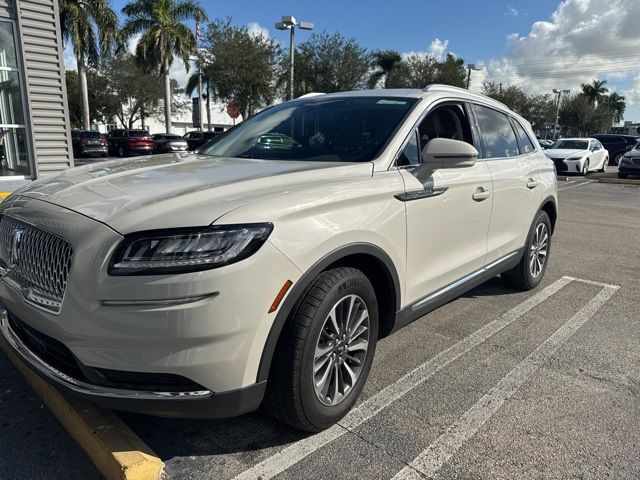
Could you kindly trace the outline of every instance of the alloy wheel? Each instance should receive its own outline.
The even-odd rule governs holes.
[[[621,159],[623,155],[622,153],[618,153],[614,158],[614,160],[615,164],[619,166],[620,162]]]
[[[355,386],[362,371],[369,346],[369,313],[365,302],[358,295],[349,295],[342,298],[333,306],[324,323],[316,343],[313,366],[313,382],[316,396],[323,405],[330,406],[336,405],[344,400]]]
[[[537,225],[531,244],[530,249],[529,269],[533,278],[537,278],[542,272],[547,259],[549,235],[546,224],[542,223]]]

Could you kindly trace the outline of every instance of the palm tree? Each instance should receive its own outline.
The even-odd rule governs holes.
[[[378,51],[373,53],[373,67],[376,69],[371,74],[368,81],[369,88],[375,88],[383,77],[384,79],[402,60],[401,56],[397,51],[391,50],[386,50],[384,51]]]
[[[604,104],[614,112],[614,121],[617,123],[621,122],[624,116],[624,113],[626,109],[626,100],[624,96],[620,95],[616,92],[611,92],[608,96],[604,97]]]
[[[601,80],[594,79],[591,84],[582,84],[582,94],[589,99],[589,102],[597,104],[604,97],[608,91],[608,88],[604,85],[608,82],[605,80]]]
[[[141,64],[150,70],[158,70],[164,79],[164,93],[165,129],[168,134],[171,130],[171,95],[169,71],[176,56],[182,59],[188,72],[189,66],[189,57],[196,49],[196,39],[190,28],[182,22],[189,21],[204,22],[207,18],[206,13],[200,5],[197,0],[134,0],[121,10],[128,17],[123,28],[123,35],[126,39],[141,34],[136,46],[136,57]]]
[[[202,75],[202,85],[204,89],[204,93],[206,97],[206,104],[207,120],[208,130],[211,130],[211,112],[210,103],[211,95],[212,83],[209,77],[202,71],[201,72],[197,72],[189,76],[186,86],[184,91],[185,95],[192,96],[195,90],[197,92],[199,76]]]
[[[86,66],[97,63],[101,54],[107,54],[115,44],[118,34],[118,18],[115,12],[111,9],[109,0],[60,0],[59,5],[60,16],[61,34],[65,44],[71,43],[77,63],[79,90],[81,94],[81,109],[82,127],[87,131],[90,127],[90,116]]]

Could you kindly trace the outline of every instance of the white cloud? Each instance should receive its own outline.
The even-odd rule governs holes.
[[[269,30],[261,25],[257,22],[250,22],[247,26],[249,34],[255,36],[262,36],[266,40],[270,38]]]
[[[530,31],[527,35],[512,34],[506,38],[506,52],[504,56],[483,62],[483,72],[472,72],[472,89],[481,89],[481,79],[506,85],[515,84],[536,92],[549,92],[554,88],[578,90],[581,83],[589,82],[595,78],[608,80],[611,86],[615,85],[627,95],[630,103],[640,105],[640,83],[637,76],[640,72],[640,62],[636,53],[640,48],[640,2],[636,0],[565,0],[557,8],[548,21],[538,21],[532,24]],[[630,79],[636,75],[635,83]]]
[[[503,15],[517,17],[520,13],[518,9],[513,6],[515,5],[511,4],[508,4],[506,7],[507,10],[506,11]]]
[[[77,63],[72,47],[68,44],[64,49],[63,54],[63,58],[65,70],[77,70]]]
[[[442,41],[438,37],[432,41],[427,50],[427,55],[435,58],[439,60],[443,60],[448,48],[449,41],[447,40]]]

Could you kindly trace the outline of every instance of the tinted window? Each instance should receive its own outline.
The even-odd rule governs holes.
[[[319,96],[312,98],[285,103],[260,112],[237,126],[202,150],[206,155],[285,160],[302,160],[336,162],[363,162],[372,160],[417,100],[413,98],[387,97],[329,97]],[[279,138],[278,142],[270,140]]]
[[[402,151],[397,161],[397,165],[400,166],[416,165],[420,163],[420,152],[418,146],[417,136],[417,132],[415,130],[410,137],[406,145]]]
[[[521,149],[521,153],[529,153],[535,150],[535,148],[529,137],[523,127],[515,120],[513,120],[513,124],[520,144]]]
[[[101,134],[99,132],[95,132],[83,131],[80,135],[81,138],[92,139],[94,140],[99,139],[101,138]]]
[[[566,140],[562,139],[564,140],[559,140],[554,143],[551,147],[553,149],[566,149],[587,150],[588,148],[588,141],[584,140]]]
[[[519,155],[519,148],[514,131],[506,115],[493,109],[477,105],[473,105],[473,109],[475,113],[483,146],[483,154],[482,158],[492,158],[511,157]]]
[[[149,136],[149,134],[147,131],[141,130],[130,130],[128,136],[131,137],[140,137]]]

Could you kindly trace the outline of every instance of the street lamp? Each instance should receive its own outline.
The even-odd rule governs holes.
[[[472,70],[476,71],[480,71],[481,69],[482,68],[477,68],[475,64],[468,64],[466,67],[468,71],[466,83],[466,88],[469,89],[470,83],[471,72]]]
[[[279,30],[290,30],[290,99],[293,99],[294,95],[294,58],[295,52],[294,43],[295,31],[296,27],[305,30],[314,30],[314,24],[310,22],[297,21],[293,16],[283,16],[282,21],[275,23],[275,28]]]
[[[570,90],[566,89],[567,90],[558,90],[554,88],[553,93],[558,95],[557,104],[556,118],[554,126],[553,138],[554,140],[556,139],[557,131],[559,127],[559,112],[561,99],[561,95],[570,93]]]

